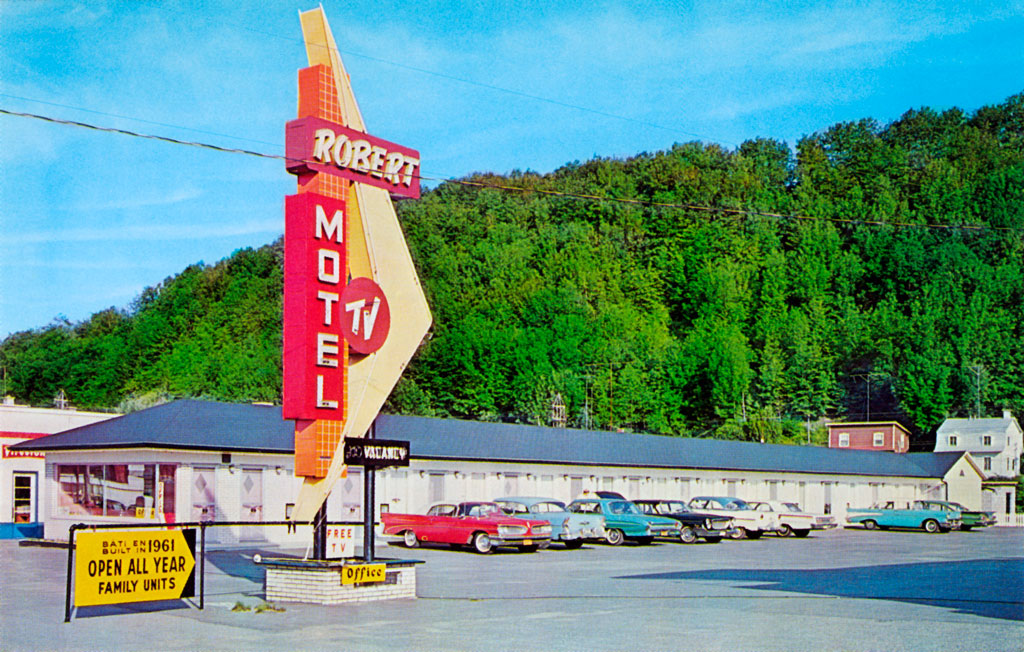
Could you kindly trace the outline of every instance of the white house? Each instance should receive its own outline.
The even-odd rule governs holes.
[[[11,450],[11,446],[24,441],[38,438],[58,432],[112,418],[118,414],[82,411],[72,408],[37,408],[16,404],[13,397],[5,396],[0,404],[0,538],[36,537],[43,530],[39,508],[42,500],[40,479],[43,475],[45,454],[41,452]]]
[[[1024,450],[1024,431],[1009,410],[1004,410],[1002,418],[948,419],[939,427],[936,437],[935,452],[969,452],[984,474],[983,491],[983,509],[1011,515],[1015,510],[1015,493],[1021,455]]]

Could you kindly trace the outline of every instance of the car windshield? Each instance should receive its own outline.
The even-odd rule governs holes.
[[[751,508],[745,501],[738,499],[733,499],[725,501],[719,501],[722,509],[731,510],[750,510]]]
[[[480,503],[476,504],[463,504],[460,509],[460,514],[476,517],[484,517],[494,515],[503,515],[504,513],[498,505],[494,503]]]
[[[951,503],[952,507],[960,511],[968,511],[966,507],[965,508],[962,504],[956,503]]]
[[[563,512],[567,510],[563,503],[556,501],[546,501],[544,502],[536,503],[529,508],[530,513],[542,513]]]
[[[612,501],[606,504],[607,512],[610,514],[616,515],[621,514],[640,514],[641,512],[636,506],[629,502],[625,501]]]
[[[690,510],[683,502],[675,501],[664,501],[657,504],[657,513],[664,514],[680,513],[689,512]]]
[[[802,511],[798,504],[794,503],[787,503],[783,503],[783,505],[788,509],[795,512],[800,512]]]
[[[573,502],[568,507],[568,511],[575,513],[600,513],[600,504],[596,502]]]

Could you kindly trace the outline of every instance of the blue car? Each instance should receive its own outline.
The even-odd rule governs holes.
[[[600,514],[586,513],[571,513],[563,503],[552,498],[532,497],[505,497],[494,500],[507,515],[533,521],[548,521],[551,525],[551,540],[561,542],[566,548],[573,549],[581,547],[585,540],[603,539],[605,535],[604,519]]]
[[[680,523],[675,519],[644,514],[634,503],[620,499],[611,499],[595,498],[574,500],[568,507],[569,511],[578,514],[590,514],[603,516],[605,521],[605,540],[612,545],[620,545],[627,539],[643,545],[650,544],[655,537],[680,537]]]

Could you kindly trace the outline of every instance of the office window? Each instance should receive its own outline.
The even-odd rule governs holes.
[[[849,447],[849,433],[838,433],[838,447]]]
[[[991,470],[991,462],[992,458],[990,457],[984,457],[983,460],[983,467],[985,471]]]
[[[991,446],[992,442],[992,437],[990,436],[983,436],[982,440],[982,444],[987,447],[987,446]]]
[[[948,441],[950,446],[956,446],[957,444],[957,436],[949,436]]]
[[[873,432],[873,446],[878,447],[884,446],[885,440],[884,432]]]

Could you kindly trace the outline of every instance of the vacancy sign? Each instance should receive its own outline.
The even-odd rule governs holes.
[[[177,599],[194,596],[195,560],[195,529],[181,530],[79,532],[76,537],[75,588],[75,606],[85,606]]]

